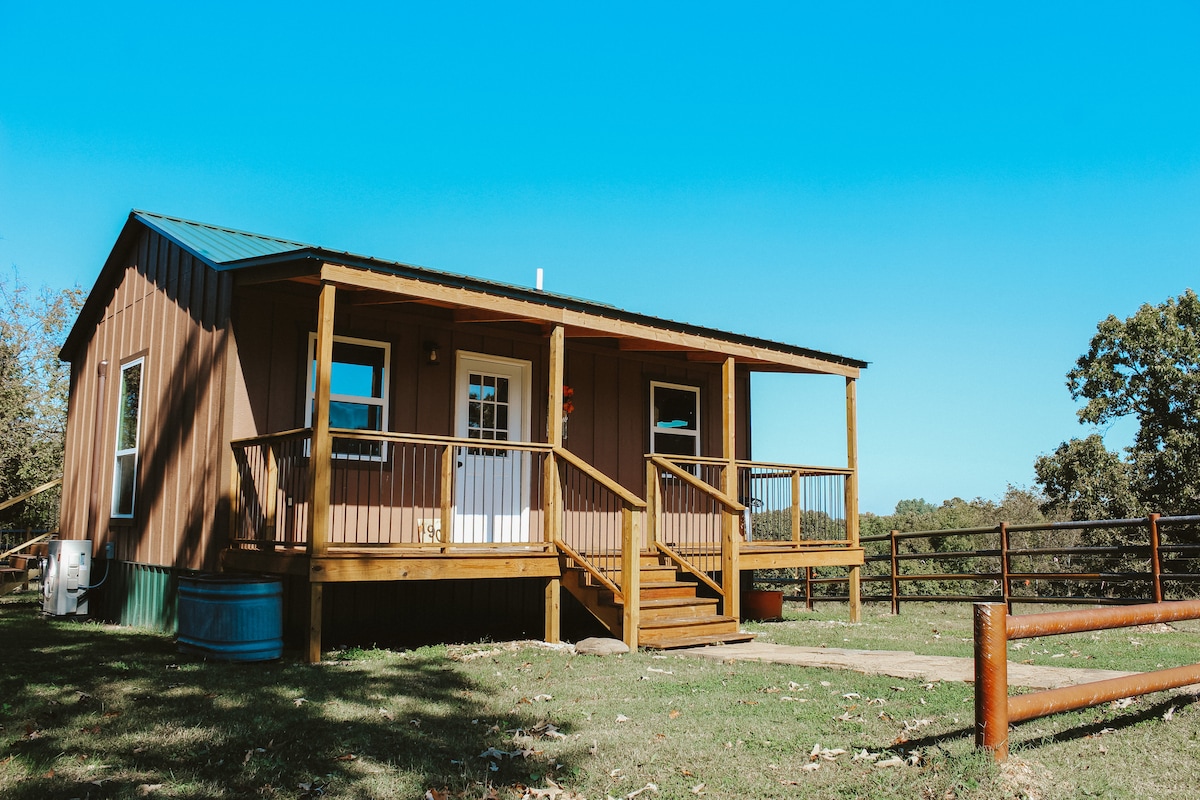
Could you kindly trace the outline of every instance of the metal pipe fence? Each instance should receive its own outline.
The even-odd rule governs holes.
[[[1112,608],[1047,613],[1010,617],[1004,603],[977,603],[974,608],[975,747],[990,750],[997,761],[1006,761],[1009,750],[1009,724],[1067,711],[1096,706],[1106,702],[1200,683],[1200,663],[1014,696],[1008,696],[1007,642],[1011,640],[1178,621],[1200,619],[1200,599]]]
[[[904,602],[1003,602],[1011,609],[1013,603],[1127,605],[1200,595],[1200,516],[1163,516],[1152,514],[1145,518],[1026,524],[1001,523],[996,526],[928,531],[895,532],[859,538],[867,552],[862,577],[864,601],[889,602],[895,614]],[[796,578],[771,578],[771,582],[801,588],[792,599],[803,599],[810,609],[818,601],[847,601],[847,594],[830,590],[847,583],[847,577],[810,568]]]

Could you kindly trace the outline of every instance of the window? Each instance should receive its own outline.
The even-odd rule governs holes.
[[[507,441],[509,437],[509,377],[471,372],[468,376],[468,438],[486,440]],[[488,448],[471,447],[467,451],[468,455],[506,456],[508,451]]]
[[[388,431],[388,378],[390,347],[387,343],[338,336],[334,336],[331,374],[330,427],[364,431]],[[381,444],[344,440],[335,443],[334,455],[347,458],[361,457],[380,458],[383,452]],[[305,427],[311,427],[314,416],[316,387],[316,334],[310,334]]]
[[[114,468],[113,491],[111,516],[118,518],[132,518],[134,509],[140,430],[140,402],[142,390],[144,358],[139,358],[121,366],[120,376],[116,449]]]
[[[695,387],[656,382],[650,382],[650,445],[652,453],[669,455],[696,456],[700,455],[699,440],[699,389]]]

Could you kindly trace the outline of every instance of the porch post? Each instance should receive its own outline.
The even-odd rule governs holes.
[[[722,491],[730,498],[738,499],[738,481],[736,457],[736,388],[735,381],[736,371],[734,358],[729,357],[724,360],[722,375],[722,457],[725,462]],[[736,515],[727,509],[722,510],[722,588],[725,594],[724,615],[740,619],[740,590],[738,526]]]
[[[563,447],[563,423],[562,418],[564,374],[564,354],[565,338],[563,325],[555,325],[551,331],[550,338],[548,373],[547,442],[555,448]],[[544,469],[543,514],[546,540],[554,546],[561,537],[562,512],[562,494],[557,457],[551,452],[545,460]],[[546,580],[545,591],[545,641],[550,642],[560,641],[561,601],[561,577],[551,577]]]
[[[316,344],[315,397],[310,454],[310,481],[308,527],[308,550],[310,559],[327,554],[331,482],[331,468],[332,448],[329,419],[334,320],[336,289],[332,283],[323,282],[320,291]],[[312,575],[310,571],[310,619],[307,658],[308,662],[318,662],[321,656],[322,583],[311,583]]]
[[[856,378],[846,377],[847,460],[847,466],[850,472],[846,480],[845,490],[846,494],[845,501],[846,527],[848,546],[855,548],[859,547],[858,480],[857,411]],[[861,566],[852,566],[849,573],[848,590],[851,622],[861,622]]]

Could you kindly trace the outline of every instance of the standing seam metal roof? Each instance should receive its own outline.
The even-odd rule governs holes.
[[[258,257],[282,254],[300,250],[311,249],[315,246],[298,242],[194,222],[143,211],[133,211],[134,215],[148,225],[171,238],[185,243],[199,255],[215,264],[221,264]]]
[[[130,216],[187,248],[219,270],[239,268],[272,261],[274,257],[288,257],[291,253],[298,257],[329,258],[348,265],[390,272],[414,274],[425,279],[455,284],[465,283],[482,290],[562,307],[572,307],[680,330],[744,342],[862,368],[868,366],[865,361],[788,344],[626,311],[607,304],[546,292],[532,290],[483,279],[333,250],[314,245],[176,218],[135,209]]]

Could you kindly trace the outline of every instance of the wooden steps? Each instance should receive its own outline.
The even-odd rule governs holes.
[[[681,648],[726,642],[730,643],[748,641],[754,635],[740,632],[738,619],[717,614],[718,599],[697,596],[698,582],[682,574],[663,557],[643,550],[640,561],[639,623],[638,640],[640,646],[655,649]],[[622,638],[623,605],[615,599],[613,592],[602,585],[583,569],[569,562],[564,567],[562,585],[617,637]]]
[[[38,561],[36,557],[28,555],[14,555],[9,557],[8,564],[0,564],[0,597],[23,589],[28,589],[30,580],[39,577]]]
[[[0,597],[17,591],[28,586],[30,575],[28,570],[5,566],[0,568]]]

